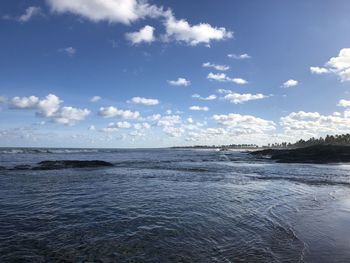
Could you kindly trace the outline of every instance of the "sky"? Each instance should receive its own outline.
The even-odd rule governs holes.
[[[225,0],[217,1],[171,0],[165,1],[115,0],[13,0],[0,2],[0,147],[110,147],[114,148],[135,147],[162,147],[186,145],[229,144],[264,144],[284,141],[293,142],[300,139],[350,132],[350,0]]]

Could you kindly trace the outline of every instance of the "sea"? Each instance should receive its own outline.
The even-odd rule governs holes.
[[[66,149],[0,148],[0,262],[201,262],[316,262],[350,262],[350,164],[319,165],[307,164],[281,164],[268,159],[260,159],[243,150],[220,151],[216,149]],[[49,170],[31,169],[46,160],[99,160],[113,163],[112,167],[64,168]]]

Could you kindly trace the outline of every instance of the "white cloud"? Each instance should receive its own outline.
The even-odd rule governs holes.
[[[221,94],[228,94],[233,93],[231,90],[223,89],[218,89],[217,92]]]
[[[134,129],[139,130],[146,129],[150,129],[151,127],[151,125],[149,123],[145,122],[141,123],[135,123],[134,125]]]
[[[112,23],[118,23],[129,24],[140,19],[148,17],[158,17],[164,15],[164,11],[156,6],[148,4],[146,1],[128,0],[73,0],[75,1],[67,0],[47,0],[47,1],[53,12],[60,13],[66,13],[66,12],[78,15],[88,19],[94,22],[105,21]]]
[[[71,107],[62,107],[60,106],[62,102],[59,97],[53,94],[48,94],[45,98],[41,99],[35,96],[23,97],[14,97],[8,102],[11,108],[24,109],[31,109],[38,110],[37,116],[48,118],[52,121],[61,124],[69,125],[73,125],[82,120],[90,114],[90,110],[86,109],[82,109]]]
[[[338,102],[337,106],[344,107],[350,107],[350,100],[346,100],[342,99]]]
[[[250,59],[252,57],[245,53],[243,54],[238,55],[236,54],[228,54],[227,56],[230,58],[240,60],[246,59]]]
[[[271,121],[265,120],[254,116],[248,115],[243,115],[231,113],[227,115],[214,115],[213,118],[217,123],[226,127],[232,132],[236,134],[261,134],[266,132],[275,130],[275,123]]]
[[[50,117],[54,115],[54,113],[56,113],[60,107],[60,105],[62,102],[59,98],[59,97],[53,94],[49,94],[43,99],[39,101],[37,107],[41,110],[41,114],[46,117]]]
[[[108,128],[121,129],[129,129],[133,127],[132,124],[126,121],[121,121],[123,122],[112,123],[108,124]]]
[[[330,70],[326,68],[322,67],[310,67],[310,72],[314,74],[323,74],[330,73]]]
[[[90,110],[86,109],[82,109],[70,107],[63,107],[62,109],[53,116],[53,119],[56,123],[68,125],[73,125],[80,121],[85,119],[90,113]]]
[[[147,25],[146,26],[140,29],[139,31],[135,32],[128,33],[125,35],[128,40],[133,44],[139,44],[143,42],[148,43],[155,41],[154,32],[155,28],[151,26]]]
[[[162,38],[163,41],[173,41],[182,42],[194,46],[201,44],[209,45],[211,41],[217,41],[227,39],[233,37],[233,33],[227,30],[223,27],[214,27],[207,23],[202,23],[195,25],[191,25],[184,19],[176,19],[171,10],[165,10],[161,7],[158,7],[154,5],[148,4],[146,0],[64,0],[46,0],[52,11],[56,13],[72,13],[88,19],[94,22],[107,21],[110,23],[122,23],[128,25],[138,20],[146,18],[160,18],[165,26],[165,33]],[[150,32],[154,32],[149,27],[147,35],[148,43],[152,38]],[[137,40],[141,39],[135,36]],[[145,32],[141,34],[145,36]]]
[[[199,44],[205,44],[209,45],[211,41],[216,40],[222,40],[234,37],[233,36],[233,32],[227,30],[223,27],[214,27],[207,23],[202,23],[195,25],[191,25],[184,19],[177,20],[171,13],[169,13],[164,24],[165,24],[166,31],[165,40],[168,41],[174,40],[179,42],[183,42],[192,46],[195,46]]]
[[[67,47],[65,48],[59,49],[59,51],[64,53],[69,56],[71,56],[71,57],[75,55],[77,51],[76,50],[75,48],[71,47]]]
[[[202,106],[204,107],[198,106],[192,106],[188,108],[193,111],[207,111],[210,109],[206,106]]]
[[[164,126],[162,127],[169,126],[175,126],[173,125],[181,123],[181,117],[178,115],[168,115],[166,116],[156,116],[158,117],[157,121],[157,125],[160,126]]]
[[[41,15],[41,7],[31,6],[26,9],[24,14],[19,17],[18,20],[19,22],[23,23],[27,22],[35,16]]]
[[[93,131],[97,130],[96,129],[95,125],[90,125],[88,129],[88,130]]]
[[[139,104],[143,105],[148,106],[158,105],[159,104],[159,100],[157,99],[146,98],[140,97],[134,97],[128,102],[135,104]]]
[[[36,96],[22,97],[14,97],[9,101],[10,107],[14,108],[25,109],[36,109],[40,110],[39,114],[44,116],[46,117],[50,117],[59,109],[61,101],[57,96],[53,94],[48,94],[45,98],[41,100],[37,97]]]
[[[230,67],[226,65],[223,65],[213,64],[209,62],[205,62],[207,63],[203,63],[202,66],[203,67],[209,68],[213,68],[220,71],[226,71],[230,69]]]
[[[167,126],[163,128],[163,131],[168,135],[172,137],[178,137],[182,136],[185,131],[183,128],[177,127]]]
[[[178,78],[177,80],[170,80],[167,82],[171,85],[176,86],[188,86],[192,83],[190,81],[184,78],[180,78],[182,77]]]
[[[102,99],[101,98],[100,96],[94,96],[90,98],[90,102],[96,102]]]
[[[232,82],[236,84],[243,85],[248,83],[249,82],[241,78],[232,78],[228,77],[225,73],[214,73],[210,72],[207,77],[208,79],[223,82]]]
[[[288,88],[292,87],[297,86],[299,82],[298,81],[293,79],[291,79],[287,80],[287,81],[283,83],[281,87],[284,88]]]
[[[221,128],[208,128],[204,130],[205,137],[206,136],[210,137],[215,136],[221,136],[227,134],[227,131],[225,129]]]
[[[162,116],[159,114],[152,114],[154,115],[148,116],[146,118],[147,121],[153,121],[151,122],[158,121],[160,120]]]
[[[350,48],[345,48],[340,50],[338,57],[333,57],[325,64],[340,77],[341,81],[350,81]]]
[[[29,109],[31,109],[36,108],[39,101],[39,98],[35,96],[25,97],[21,97],[15,96],[17,97],[13,97],[10,101],[10,106],[14,108]]]
[[[135,112],[128,110],[119,110],[118,108],[111,106],[107,107],[101,107],[98,112],[99,115],[105,118],[120,117],[120,118],[129,119],[136,119],[140,117],[140,113],[136,111]]]
[[[320,136],[326,134],[335,134],[346,133],[350,132],[350,116],[348,111],[344,111],[342,116],[338,114],[328,115],[322,115],[317,112],[306,112],[300,111],[298,112],[293,112],[286,116],[280,118],[280,123],[284,130],[284,134],[290,135],[294,137],[305,137],[306,134],[308,137],[315,136]]]
[[[325,67],[311,67],[310,69],[312,73],[322,74],[323,73],[333,73],[339,76],[340,80],[343,81],[350,81],[350,48],[344,48],[342,49],[341,49],[337,57],[333,57],[329,59],[329,60],[325,65]]]
[[[224,96],[224,99],[230,101],[230,102],[236,104],[240,104],[249,101],[254,100],[258,100],[263,99],[269,97],[260,93],[257,94],[243,93],[244,94],[232,92]]]
[[[193,98],[201,100],[210,101],[210,100],[214,100],[218,97],[217,96],[213,94],[206,97],[203,97],[198,94],[193,94],[192,97]]]

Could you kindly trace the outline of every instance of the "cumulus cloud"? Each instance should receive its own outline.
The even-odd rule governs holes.
[[[225,115],[215,115],[212,117],[214,121],[221,125],[226,127],[233,132],[237,134],[261,134],[266,132],[275,130],[276,124],[272,121],[265,120],[254,116],[248,115],[243,115],[232,113]]]
[[[214,27],[207,23],[202,23],[195,25],[191,25],[184,19],[177,20],[171,13],[169,13],[164,24],[165,24],[166,33],[164,37],[165,40],[168,41],[174,40],[178,42],[182,42],[189,45],[194,46],[201,44],[205,44],[209,45],[211,41],[216,40],[222,40],[234,37],[233,36],[233,32],[227,30],[223,27]]]
[[[101,98],[100,96],[94,96],[90,98],[90,102],[96,102],[102,99]]]
[[[59,98],[59,97],[53,94],[49,94],[43,99],[38,102],[38,109],[40,109],[43,116],[47,117],[51,117],[52,116],[57,112],[60,107],[60,105],[62,102]]]
[[[77,51],[75,48],[71,47],[67,47],[65,48],[59,49],[60,52],[62,52],[71,57],[75,55]]]
[[[67,0],[47,0],[47,1],[53,12],[60,13],[72,13],[88,19],[94,22],[107,21],[110,23],[118,23],[129,24],[132,22],[148,17],[158,17],[164,15],[164,11],[160,8],[149,4],[145,1],[129,0],[73,0],[75,1]]]
[[[148,106],[158,105],[159,104],[159,100],[157,99],[146,98],[140,97],[134,97],[129,101],[128,102],[130,103],[143,105]]]
[[[281,87],[284,88],[288,88],[292,87],[297,86],[299,82],[298,81],[293,79],[291,79],[287,80],[287,81],[283,83]]]
[[[18,21],[22,23],[28,22],[30,20],[35,16],[41,15],[42,14],[41,9],[40,7],[32,6],[31,6],[26,9],[24,14],[22,14],[19,18],[18,16]]]
[[[182,77],[178,78],[177,80],[168,80],[168,82],[170,85],[177,86],[188,86],[192,83],[190,81],[184,78],[180,78]]]
[[[133,127],[132,124],[126,121],[122,121],[122,122],[113,123],[109,123],[107,128],[120,129],[129,129]]]
[[[172,137],[178,137],[182,136],[185,131],[183,128],[179,127],[178,127],[167,126],[163,128],[163,132]]]
[[[258,100],[263,99],[269,97],[260,93],[256,94],[247,93],[243,93],[243,94],[230,91],[231,90],[218,90],[220,91],[225,94],[227,94],[222,98],[232,103],[236,104],[240,104],[249,101],[254,100]]]
[[[151,125],[149,123],[145,122],[141,123],[135,123],[133,126],[135,130],[150,129],[151,127]]]
[[[325,63],[325,67],[311,67],[310,69],[312,73],[322,74],[325,73],[332,73],[338,75],[341,81],[350,81],[350,48],[344,48],[339,51],[339,52],[338,56],[330,58],[328,62]]]
[[[230,67],[226,65],[222,65],[210,63],[211,62],[205,62],[207,63],[203,63],[202,66],[203,67],[209,68],[213,68],[219,71],[226,71],[230,69]]]
[[[46,117],[50,117],[59,109],[61,101],[57,96],[53,94],[48,94],[44,99],[40,100],[39,98],[35,96],[23,97],[17,97],[19,96],[14,97],[9,101],[10,107],[14,108],[23,109],[36,109],[40,110],[39,114],[44,116]]]
[[[330,70],[334,72],[340,77],[341,81],[350,81],[350,48],[345,48],[340,50],[339,55],[336,57],[332,57],[326,64],[330,69]]]
[[[139,31],[135,32],[131,32],[126,34],[125,37],[133,44],[139,44],[143,42],[146,43],[150,43],[154,41],[155,41],[154,32],[155,28],[151,26],[147,25],[146,26],[140,29]]]
[[[217,92],[221,94],[228,94],[233,93],[231,90],[223,89],[217,89]]]
[[[35,96],[23,97],[14,97],[8,101],[10,108],[19,109],[32,109],[37,110],[37,116],[48,118],[52,121],[56,123],[68,125],[73,125],[80,121],[84,120],[86,116],[90,115],[90,110],[86,109],[82,109],[71,107],[61,107],[62,100],[57,96],[53,94],[50,94],[45,97],[42,100]]]
[[[213,94],[206,97],[203,97],[198,94],[193,94],[192,97],[193,98],[206,101],[214,100],[218,97],[217,96]]]
[[[342,116],[338,114],[328,115],[322,115],[317,112],[308,112],[301,111],[297,112],[293,112],[286,116],[280,118],[280,124],[283,128],[285,133],[290,135],[297,136],[301,136],[305,135],[312,136],[320,136],[327,133],[327,134],[346,133],[350,132],[350,116],[349,111],[344,111]]]
[[[248,83],[249,82],[241,78],[233,78],[229,77],[224,73],[214,73],[210,72],[207,77],[208,79],[217,81],[222,82],[231,82],[236,84],[243,85]]]
[[[234,54],[228,54],[227,56],[230,58],[240,60],[246,59],[250,59],[251,57],[251,56],[245,53],[243,54],[238,54],[240,55]]]
[[[210,109],[206,106],[190,106],[189,109],[193,111],[207,111]]]
[[[346,100],[342,99],[338,102],[337,106],[344,107],[350,107],[350,100]]]
[[[84,120],[90,113],[90,110],[86,109],[82,109],[70,107],[63,107],[53,116],[53,120],[57,123],[67,125],[73,125],[80,121]]]
[[[15,96],[17,97],[13,97],[10,101],[10,106],[14,108],[25,109],[29,109],[36,108],[39,101],[39,98],[35,96],[25,97],[21,97]]]
[[[101,117],[108,118],[117,117],[125,119],[136,119],[140,117],[140,113],[136,111],[135,112],[128,110],[121,110],[115,107],[111,106],[107,107],[101,107],[98,112],[98,115],[103,116]]]
[[[330,70],[326,68],[322,67],[310,67],[310,72],[314,74],[323,74],[330,73]]]
[[[112,23],[122,23],[128,25],[138,20],[146,18],[160,18],[165,26],[165,33],[161,39],[168,42],[172,41],[181,42],[193,46],[200,44],[204,44],[208,45],[213,41],[223,40],[234,37],[232,32],[223,27],[214,27],[207,23],[201,23],[196,25],[192,25],[184,19],[177,19],[169,8],[168,10],[150,4],[145,0],[73,0],[47,0],[52,12],[59,13],[71,13],[88,19],[94,22],[105,21]],[[153,28],[145,27],[141,31],[133,33],[129,37],[132,42],[139,43],[144,41],[149,42],[153,42]]]
[[[162,127],[169,126],[173,126],[177,124],[181,123],[181,117],[178,115],[171,115],[163,116],[157,115],[153,117],[157,117],[154,119],[157,120],[157,126],[164,126]]]

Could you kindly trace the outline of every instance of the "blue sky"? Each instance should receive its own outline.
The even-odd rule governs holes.
[[[0,6],[0,124],[0,146],[97,147],[156,147],[199,144],[263,143],[296,140],[300,138],[350,132],[350,34],[350,1],[343,0],[280,1],[276,0],[252,1],[197,1],[78,0],[74,1],[62,0],[24,1],[1,1]]]

